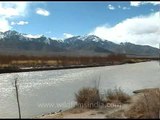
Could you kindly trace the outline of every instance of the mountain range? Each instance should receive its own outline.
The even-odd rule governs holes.
[[[124,54],[134,56],[149,56],[154,57],[159,55],[159,49],[146,45],[138,45],[131,43],[128,42],[117,44],[113,42],[106,40],[100,38],[94,35],[78,36],[76,36],[62,40],[58,40],[49,38],[43,35],[38,38],[31,38],[26,35],[13,30],[11,30],[4,32],[0,32],[0,54],[15,55],[39,55],[37,56],[44,55],[58,55],[79,56],[93,56],[98,55],[102,56],[110,54]]]

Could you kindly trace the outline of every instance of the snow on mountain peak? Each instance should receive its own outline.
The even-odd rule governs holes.
[[[51,44],[50,43],[52,39],[48,38],[45,36],[41,34],[31,35],[33,34],[23,34],[13,30],[10,30],[3,33],[2,31],[0,34],[0,39],[2,39],[6,37],[9,38],[13,36],[16,36],[20,39],[18,40],[23,40],[28,41],[26,40],[32,41],[36,39],[40,39],[38,40],[47,44]],[[76,40],[89,41],[100,42],[102,39],[94,35],[85,35],[83,36],[74,36],[70,38],[62,40],[60,40],[56,39],[56,41],[60,42],[64,42],[65,40],[69,41],[68,40],[71,42],[72,40]]]
[[[91,41],[98,42],[101,40],[100,38],[94,35],[86,35],[84,36],[79,36],[79,40],[80,39],[84,41],[87,40]]]
[[[43,42],[46,44],[50,44],[50,39],[49,38],[45,38],[47,39]]]
[[[3,39],[4,37],[4,35],[1,31],[0,33],[0,39]]]
[[[21,35],[21,34],[14,30],[9,30],[3,33],[4,35],[9,37],[15,35]]]
[[[22,36],[29,38],[39,38],[43,36],[41,35],[35,35],[29,34],[25,34]]]

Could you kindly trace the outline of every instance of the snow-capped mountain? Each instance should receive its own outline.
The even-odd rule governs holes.
[[[25,34],[23,34],[13,30],[13,31],[10,30],[3,33],[2,31],[0,34],[0,39],[9,40],[16,41],[14,40],[18,41],[16,40],[21,41],[31,41],[36,40],[40,42],[44,42],[46,44],[50,44],[50,39],[46,37],[43,35],[36,38],[34,38],[30,37]]]
[[[84,41],[91,41],[98,42],[102,40],[102,39],[94,35],[86,35],[84,36],[77,36],[77,39]]]
[[[41,55],[41,54],[46,55],[50,54],[54,55],[54,54],[58,55],[62,54],[63,55],[90,55],[106,55],[116,53],[131,54],[135,55],[154,56],[158,56],[159,54],[159,49],[148,46],[145,46],[137,45],[130,43],[125,43],[117,44],[107,40],[102,39],[94,35],[76,36],[62,40],[58,40],[49,38],[43,35],[36,38],[29,37],[28,35],[20,33],[16,31],[12,31],[11,30],[4,32],[0,32],[0,54],[4,54],[8,53],[11,54],[15,53],[18,54],[18,53],[22,54]]]

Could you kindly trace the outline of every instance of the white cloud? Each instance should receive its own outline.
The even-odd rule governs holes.
[[[15,22],[11,22],[11,25],[15,25],[16,23]]]
[[[118,8],[121,9],[125,10],[129,10],[130,8],[125,6],[121,7],[123,6],[118,5]]]
[[[4,32],[12,28],[9,24],[9,22],[4,18],[0,18],[0,31],[3,32]]]
[[[69,38],[74,36],[74,35],[67,33],[63,33],[64,38]]]
[[[3,32],[8,30],[12,28],[9,23],[9,20],[13,18],[21,17],[25,17],[27,14],[28,8],[28,4],[30,3],[25,2],[21,1],[23,2],[0,2],[0,31],[4,31]]]
[[[158,43],[160,43],[160,28],[159,19],[159,15],[158,11],[147,16],[136,16],[138,17],[129,18],[119,23],[114,26],[110,27],[105,25],[101,26],[99,26],[96,28],[90,33],[88,34],[93,34],[98,36],[103,39],[112,41],[117,43],[124,42],[131,42],[137,44],[146,45],[150,45],[156,47],[158,47]]]
[[[28,6],[28,4],[29,3],[25,2],[21,1],[23,2],[0,2],[0,16],[2,16],[6,18],[17,16],[25,16],[27,14],[27,10],[26,10]]]
[[[54,37],[56,36],[51,37],[51,39],[58,40],[62,40],[63,41],[65,39],[73,37],[74,35],[67,33],[62,33],[64,34],[60,37]]]
[[[44,16],[49,16],[50,14],[50,12],[46,10],[41,8],[37,8],[36,11],[37,14]]]
[[[130,6],[138,7],[141,3],[140,1],[131,1],[130,4]]]
[[[11,22],[11,25],[25,25],[29,23],[28,21],[21,21],[17,22]]]
[[[119,6],[118,4],[118,8],[121,8],[120,4]]]
[[[61,39],[56,37],[51,37],[51,39],[56,40]]]
[[[160,5],[160,1],[146,1],[142,3],[145,4],[151,4],[156,5]]]
[[[130,8],[128,7],[124,7],[121,9],[125,10],[129,10]]]
[[[138,7],[138,6],[146,4],[159,5],[160,5],[160,1],[142,1],[144,2],[140,1],[131,1],[130,4],[130,6]]]
[[[110,4],[107,6],[108,9],[113,10],[116,8]]]
[[[28,21],[20,21],[16,24],[19,25],[24,25],[28,24]]]
[[[39,38],[43,35],[40,34],[32,35],[33,34],[29,34],[25,35],[22,35],[29,38]]]
[[[160,5],[160,1],[153,1],[155,2],[152,1],[148,2],[150,1],[146,2],[147,3],[149,3],[155,5]]]

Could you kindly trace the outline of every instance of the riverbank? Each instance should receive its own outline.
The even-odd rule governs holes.
[[[130,59],[132,60],[128,60],[121,62],[110,62],[103,64],[97,64],[81,65],[77,65],[61,66],[44,66],[46,65],[39,67],[14,67],[16,66],[12,67],[8,67],[0,68],[0,74],[5,73],[10,73],[25,72],[40,71],[50,70],[54,70],[69,69],[75,69],[80,68],[95,67],[107,66],[116,65],[120,65],[129,63],[129,64],[143,62],[151,61],[149,60],[143,60],[137,59],[139,60]]]
[[[53,113],[40,116],[36,117],[37,118],[43,119],[54,118],[144,118],[148,116],[146,116],[145,105],[145,100],[146,98],[149,102],[148,102],[147,106],[148,105],[151,110],[152,106],[154,108],[156,109],[154,105],[154,107],[153,106],[150,102],[156,102],[154,101],[158,98],[159,100],[160,98],[159,94],[158,95],[157,97],[153,96],[153,94],[157,93],[157,90],[160,94],[160,88],[148,88],[150,89],[145,89],[133,91],[134,94],[132,95],[130,100],[127,103],[119,105],[120,106],[115,106],[111,105],[107,107],[105,107],[103,106],[97,109],[92,109],[76,108],[78,107],[72,108],[71,109],[61,112]],[[149,115],[149,113],[151,111],[147,111],[147,114]],[[156,116],[152,115],[154,113],[150,114],[154,117]],[[150,116],[147,117],[150,118],[152,116]],[[146,96],[145,99],[143,98],[145,96]],[[156,107],[160,107],[158,106],[156,105]],[[151,99],[148,98],[152,97],[151,98]],[[141,107],[142,107],[144,108],[142,109]],[[158,102],[154,103],[155,104]],[[144,105],[142,106],[140,105]],[[151,112],[153,112],[152,110]]]

